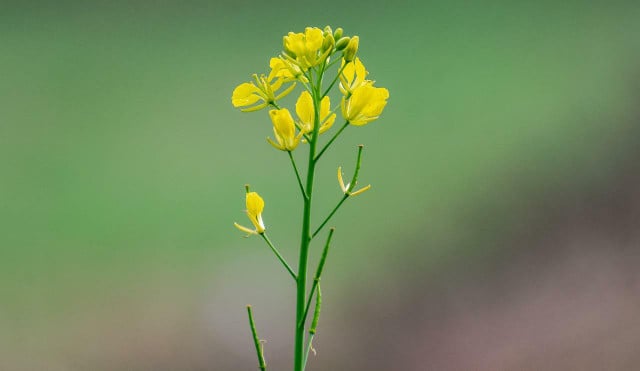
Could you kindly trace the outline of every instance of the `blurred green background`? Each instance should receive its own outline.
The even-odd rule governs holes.
[[[242,114],[229,103],[232,89],[255,73],[266,72],[269,58],[280,52],[283,34],[328,24],[360,36],[360,54],[373,80],[390,91],[390,101],[381,119],[363,127],[349,128],[319,167],[317,218],[329,211],[340,196],[335,177],[336,166],[352,169],[356,144],[365,144],[361,181],[374,189],[346,204],[332,223],[338,227],[323,283],[324,308],[309,370],[588,369],[637,369],[640,359],[632,350],[640,335],[634,315],[640,308],[639,258],[640,182],[638,175],[640,120],[640,6],[635,2],[428,2],[402,1],[283,3],[240,1],[202,2],[78,2],[4,3],[0,12],[0,370],[240,370],[256,368],[244,305],[253,304],[271,370],[290,369],[295,288],[265,245],[256,238],[244,239],[231,223],[244,222],[243,184],[248,183],[266,199],[264,218],[283,254],[295,263],[300,211],[296,185],[286,157],[265,143],[272,130],[265,113]]]

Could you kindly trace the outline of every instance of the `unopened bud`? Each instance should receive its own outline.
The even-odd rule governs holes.
[[[330,26],[328,24],[324,29],[324,33],[327,34],[331,34],[332,36],[333,32]]]
[[[343,33],[343,29],[339,27],[340,28],[337,28],[333,34],[334,38],[336,41],[342,38]]]
[[[350,40],[344,51],[343,57],[347,63],[353,61],[358,50],[359,42],[359,36],[355,36],[350,39]]]
[[[335,42],[332,35],[331,34],[327,34],[324,38],[322,46],[322,50],[323,52],[331,49],[332,50],[335,44]]]
[[[342,50],[349,44],[350,40],[350,38],[348,37],[343,37],[339,39],[338,40],[335,46],[338,51]]]

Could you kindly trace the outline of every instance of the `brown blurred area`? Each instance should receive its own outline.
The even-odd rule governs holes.
[[[435,271],[412,272],[408,280],[385,285],[383,292],[370,292],[353,303],[342,325],[361,323],[349,340],[358,343],[358,360],[353,360],[352,353],[342,353],[342,358],[310,370],[636,370],[640,368],[640,229],[640,114],[629,120],[612,140],[609,147],[620,153],[609,166],[607,182],[595,185],[575,184],[569,179],[562,185],[524,185],[515,177],[505,182],[505,195],[517,194],[521,199],[519,210],[494,210],[486,204],[472,210],[457,225],[472,240],[480,241],[478,249],[494,244],[499,246],[489,257],[479,254],[460,255]],[[511,225],[491,241],[483,238],[488,229],[501,229],[486,220]],[[341,345],[333,346],[329,340],[330,348],[327,353],[340,353]],[[523,218],[514,227],[513,218]]]

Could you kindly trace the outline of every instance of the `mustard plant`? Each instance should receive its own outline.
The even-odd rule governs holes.
[[[322,303],[322,293],[320,283],[335,228],[329,229],[315,272],[311,277],[308,266],[310,246],[326,225],[347,199],[357,196],[370,189],[370,185],[356,189],[362,156],[363,146],[358,146],[354,172],[349,182],[345,182],[341,166],[337,166],[337,179],[341,195],[332,211],[316,225],[312,225],[312,209],[316,168],[323,155],[348,126],[363,126],[379,118],[390,94],[387,89],[375,86],[374,81],[368,79],[368,73],[358,55],[359,36],[344,36],[342,28],[334,30],[327,26],[323,29],[308,26],[303,33],[290,32],[283,37],[283,50],[279,55],[270,59],[270,74],[254,74],[252,81],[243,83],[236,87],[232,94],[232,105],[244,112],[254,112],[269,108],[268,115],[273,127],[273,138],[267,138],[267,142],[276,149],[286,153],[296,178],[302,201],[302,224],[297,271],[292,268],[270,239],[262,215],[265,203],[261,196],[246,185],[246,213],[254,229],[235,223],[236,227],[248,236],[256,235],[262,238],[295,282],[296,289],[294,359],[294,371],[304,371],[311,350],[315,353],[313,346]],[[266,367],[263,344],[258,336],[251,307],[247,306],[250,326],[258,358],[259,368],[264,371]],[[344,124],[335,129],[337,105],[332,111],[330,93],[337,88],[340,99],[339,105]],[[294,107],[295,118],[287,108],[281,106],[280,100],[297,89],[301,90]],[[304,181],[294,155],[301,146],[307,147],[306,172]],[[312,301],[314,305],[310,324],[308,319]]]

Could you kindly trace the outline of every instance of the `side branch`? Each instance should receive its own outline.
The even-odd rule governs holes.
[[[315,231],[312,235],[313,239],[322,229],[329,221],[346,200],[349,196],[348,194],[344,194],[344,195],[337,205],[334,208],[331,212],[324,220],[321,224]]]
[[[274,253],[290,274],[293,278],[295,280],[297,280],[297,276],[289,265],[284,258],[275,247],[267,236],[266,233],[262,233],[261,235],[265,241],[269,246]]]
[[[357,182],[358,177],[361,165],[362,153],[364,145],[358,145],[357,147],[358,151],[357,155],[355,171],[351,182],[345,186],[343,183],[340,167],[338,170],[338,180],[344,194],[342,198],[339,202],[312,235],[312,238],[316,236],[347,199],[351,196],[355,196],[369,189],[370,189],[370,185],[363,188],[357,191],[352,192]]]
[[[349,122],[345,122],[345,123],[339,130],[329,141],[315,157],[314,162],[318,161],[322,155],[342,132],[346,129],[349,124]]]
[[[304,357],[304,365],[305,369],[308,361],[308,358],[310,351],[313,351],[314,355],[317,353],[313,347],[313,340],[315,336],[321,308],[322,298],[321,289],[318,283],[317,292],[317,296],[313,319],[312,324],[309,330],[309,338],[306,351]]]
[[[319,284],[328,253],[330,246],[331,241],[335,228],[331,228],[324,247],[322,255],[315,273],[314,279],[309,296],[307,301],[302,319],[303,321],[306,320],[307,315],[310,308],[311,301],[314,295],[316,288],[319,287]],[[319,311],[319,308],[315,309]]]
[[[292,154],[291,151],[287,151],[288,155],[290,159],[296,176],[299,187],[303,197],[306,199],[308,198],[303,185],[301,179],[299,172]]]
[[[333,80],[329,86],[324,92],[322,96],[322,97],[326,96],[335,84],[342,74],[344,70],[348,63],[344,63],[346,64],[342,65],[338,72],[336,76]]]

